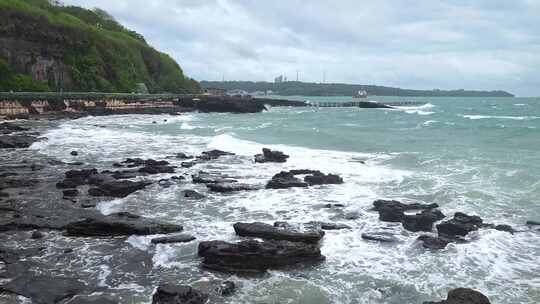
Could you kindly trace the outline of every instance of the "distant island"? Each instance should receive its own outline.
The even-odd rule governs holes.
[[[281,82],[274,83],[270,82],[234,81],[200,81],[201,88],[218,88],[228,90],[244,90],[248,92],[267,92],[271,91],[273,95],[290,96],[298,95],[305,96],[352,96],[361,90],[367,91],[369,95],[382,96],[398,96],[421,97],[514,97],[514,95],[508,92],[499,90],[495,91],[457,90],[441,90],[437,89],[431,90],[418,90],[372,85],[362,85],[338,83],[313,83],[293,81]]]
[[[142,35],[124,27],[105,11],[97,8],[91,10],[75,6],[63,6],[60,1],[44,0],[0,0],[0,91],[28,92],[43,91],[108,92],[128,93],[135,92],[165,93],[198,93],[201,89],[195,80],[185,76],[179,65],[168,55],[158,51],[148,44]]]

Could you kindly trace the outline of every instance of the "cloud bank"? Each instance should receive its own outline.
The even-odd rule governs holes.
[[[321,82],[325,72],[327,82],[337,82],[384,85],[418,89],[479,89],[488,90],[503,89],[522,96],[540,96],[540,0],[412,1],[359,1],[355,0],[317,1],[185,0],[114,0],[65,0],[66,4],[103,8],[124,25],[144,35],[150,44],[174,57],[188,75],[198,80],[270,80],[282,73],[294,80],[298,71],[300,81]]]

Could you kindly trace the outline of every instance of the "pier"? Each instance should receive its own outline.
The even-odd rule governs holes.
[[[408,101],[386,102],[357,101],[309,101],[305,103],[312,107],[320,107],[325,108],[329,107],[333,108],[338,107],[347,107],[370,108],[388,108],[404,106],[420,106],[426,104],[425,102]]]

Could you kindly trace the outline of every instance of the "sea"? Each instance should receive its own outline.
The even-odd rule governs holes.
[[[314,169],[343,176],[344,184],[277,190],[244,191],[231,194],[208,193],[205,186],[184,182],[165,188],[157,184],[122,199],[103,201],[96,207],[105,214],[126,211],[163,221],[182,224],[186,232],[198,238],[192,243],[151,245],[152,236],[110,240],[71,240],[58,233],[57,239],[75,248],[75,258],[55,260],[58,271],[74,272],[114,293],[124,303],[150,303],[154,288],[161,283],[200,286],[218,280],[230,280],[238,284],[234,295],[218,299],[223,303],[298,304],[355,303],[419,303],[444,299],[451,288],[466,287],[481,291],[494,303],[540,303],[540,230],[524,224],[529,220],[540,221],[540,98],[369,97],[373,102],[419,101],[424,105],[383,109],[288,107],[269,107],[268,111],[253,114],[189,113],[176,116],[162,115],[134,115],[91,117],[65,121],[45,133],[46,140],[34,144],[31,148],[39,153],[65,161],[82,161],[103,170],[128,157],[166,159],[178,167],[182,160],[167,158],[179,152],[194,155],[210,149],[219,149],[237,154],[168,174],[152,177],[155,181],[177,175],[189,176],[201,170],[228,174],[245,183],[264,185],[275,173],[292,169]],[[266,274],[249,277],[203,270],[197,255],[197,242],[208,240],[240,241],[232,226],[235,222],[266,222],[285,221],[302,224],[314,220],[347,224],[351,229],[327,231],[321,243],[321,251],[327,260],[317,265],[270,271]],[[468,244],[450,244],[442,251],[424,249],[417,238],[421,233],[405,231],[401,224],[381,222],[371,208],[375,199],[393,199],[408,203],[437,203],[448,218],[458,211],[482,217],[484,222],[510,225],[519,232],[512,234],[491,229],[481,229],[468,235]],[[253,158],[264,146],[291,155],[286,163],[255,164]],[[387,244],[362,239],[360,234],[374,230],[392,232],[400,241]],[[351,97],[325,97],[293,96],[288,99],[318,101],[350,101]],[[179,195],[184,189],[193,189],[208,196],[202,200],[186,200]],[[134,268],[133,259],[148,255],[149,264]],[[323,208],[327,204],[344,204],[344,208]],[[79,150],[79,157],[70,156],[72,150]]]

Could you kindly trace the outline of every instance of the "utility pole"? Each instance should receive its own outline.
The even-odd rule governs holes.
[[[296,70],[296,82],[300,81],[299,80],[299,70]]]
[[[322,82],[323,84],[326,83],[326,71],[323,71],[323,81]]]

